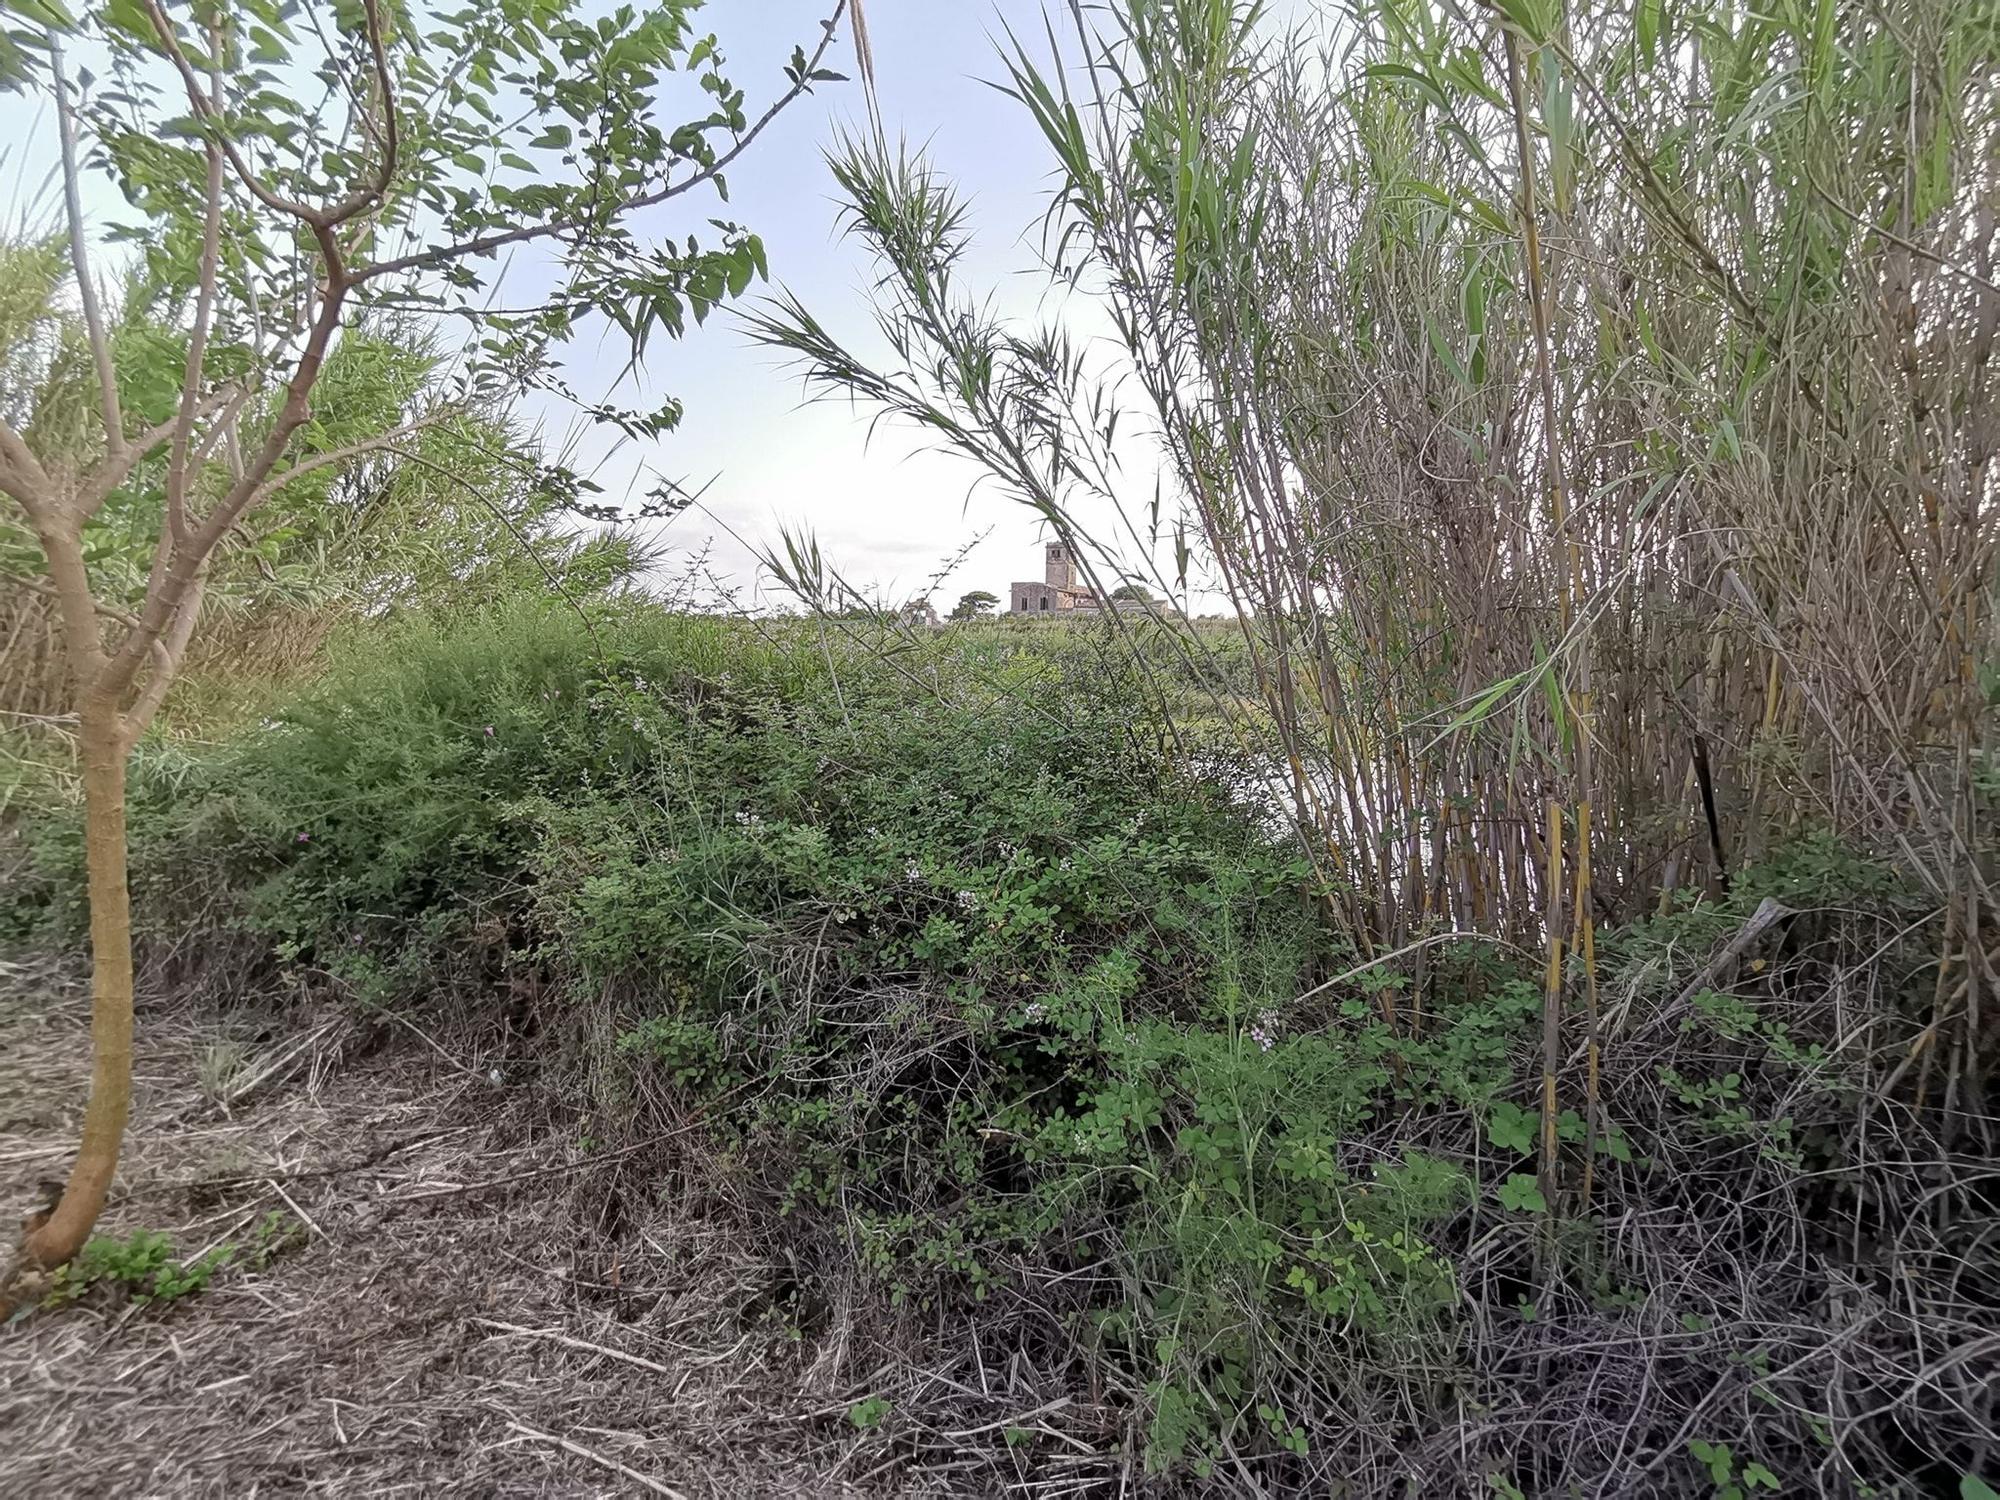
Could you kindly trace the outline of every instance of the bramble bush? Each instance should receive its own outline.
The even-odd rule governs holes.
[[[135,868],[143,919],[155,933],[240,927],[291,970],[321,974],[361,1001],[417,1007],[527,972],[581,1038],[604,1040],[632,1086],[599,1101],[613,1113],[634,1108],[642,1073],[707,1104],[717,1139],[765,1193],[787,1232],[849,1237],[890,1307],[924,1308],[1081,1271],[1059,1314],[1152,1397],[1154,1459],[1206,1456],[1259,1405],[1259,1367],[1299,1321],[1389,1339],[1435,1328],[1454,1297],[1452,1270],[1423,1237],[1472,1196],[1463,1171],[1419,1154],[1359,1166],[1342,1143],[1389,1101],[1440,1091],[1473,1106],[1503,1084],[1504,1039],[1440,1032],[1433,1058],[1402,1054],[1374,1011],[1299,1018],[1286,999],[1353,961],[1320,917],[1308,863],[1217,782],[1196,780],[1172,757],[1137,678],[1122,680],[1078,632],[960,631],[886,652],[802,625],[749,626],[634,611],[596,629],[541,608],[499,613],[452,631],[417,626],[359,648],[306,698],[215,752],[134,782]]]
[[[451,627],[415,623],[357,637],[319,688],[217,747],[148,746],[132,786],[135,885],[157,963],[225,991],[277,971],[404,1013],[531,1002],[544,1081],[593,1112],[592,1139],[635,1141],[698,1108],[714,1155],[784,1262],[868,1286],[886,1340],[986,1319],[992,1347],[1025,1349],[1049,1372],[1124,1403],[1150,1466],[1195,1474],[1247,1458],[1275,1483],[1408,1471],[1410,1433],[1453,1434],[1468,1411],[1483,1425],[1464,1463],[1535,1493],[1567,1464],[1616,1464],[1624,1392],[1695,1420],[1700,1438],[1782,1474],[1830,1461],[1823,1393],[1833,1368],[1890,1371],[1943,1309],[1884,1306],[1860,1338],[1839,1309],[1873,1273],[1832,1268],[1832,1249],[1894,1233],[1895,1165],[1858,1149],[1870,1063],[1827,1001],[1869,951],[1869,982],[1923,999],[1921,954],[1897,946],[1922,906],[1890,870],[1816,834],[1741,872],[1725,899],[1693,897],[1603,938],[1605,1061],[1599,1131],[1564,1111],[1561,1150],[1597,1175],[1591,1221],[1544,1199],[1534,1174],[1537,976],[1498,946],[1437,947],[1424,964],[1357,969],[1296,846],[1232,791],[1225,748],[1160,721],[1157,695],[1085,631],[973,626],[907,637],[868,626],[675,618],[635,605],[586,627],[570,612],[520,604]],[[27,825],[44,930],[73,922],[74,830],[58,815]],[[1680,1000],[1692,973],[1771,894],[1795,910],[1766,951]],[[1648,1387],[1579,1350],[1648,1350]],[[828,1298],[802,1285],[782,1313],[803,1336]],[[1944,1235],[1898,1252],[1943,1268],[1969,1252]],[[1535,1436],[1558,1421],[1594,1434],[1570,1449]],[[1923,1418],[1947,1435],[1958,1420],[1943,1404]]]

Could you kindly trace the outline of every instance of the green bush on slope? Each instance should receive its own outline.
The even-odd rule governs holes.
[[[1158,1457],[1198,1451],[1254,1403],[1259,1364],[1287,1321],[1349,1325],[1390,1338],[1434,1325],[1453,1295],[1452,1273],[1422,1235],[1470,1198],[1464,1173],[1418,1154],[1365,1170],[1341,1146],[1399,1090],[1442,1086],[1469,1103],[1497,1089],[1505,1052],[1487,1013],[1438,1046],[1440,1067],[1396,1081],[1379,1021],[1284,1012],[1283,1000],[1349,962],[1318,919],[1307,864],[1217,786],[1193,781],[1165,757],[1143,693],[1109,676],[1082,641],[1052,632],[964,631],[882,655],[800,626],[750,627],[636,612],[591,632],[565,612],[503,612],[454,631],[406,631],[348,660],[316,693],[213,755],[135,785],[135,861],[144,916],[163,938],[193,923],[250,928],[284,963],[330,975],[355,996],[408,1006],[492,982],[495,963],[533,974],[555,1017],[613,1042],[628,1077],[647,1070],[708,1103],[717,1136],[795,1230],[845,1236],[893,1306],[979,1298],[1052,1268],[1081,1273],[1058,1310],[1154,1391]]]
[[[1801,909],[1862,902],[1895,929],[1912,908],[1889,874],[1815,839],[1739,875],[1736,891],[1603,936],[1606,992],[1617,1000],[1596,1155],[1601,1222],[1659,1226],[1628,1240],[1553,1226],[1532,1174],[1536,982],[1484,948],[1434,949],[1426,976],[1391,967],[1323,988],[1356,962],[1330,933],[1306,861],[1213,779],[1214,746],[1176,749],[1141,685],[1110,670],[1085,633],[982,628],[862,644],[806,624],[743,625],[634,610],[587,629],[570,613],[514,608],[448,630],[412,626],[362,639],[326,683],[276,718],[211,751],[164,746],[140,758],[132,795],[136,888],[156,952],[279,967],[404,1011],[535,997],[547,1083],[594,1110],[593,1137],[645,1136],[660,1098],[698,1107],[737,1192],[792,1263],[865,1280],[882,1318],[931,1329],[990,1318],[996,1348],[1027,1340],[1082,1384],[1125,1394],[1155,1466],[1250,1453],[1280,1465],[1394,1466],[1406,1431],[1448,1431],[1465,1401],[1496,1409],[1526,1388],[1552,1412],[1589,1410],[1606,1389],[1591,1360],[1547,1362],[1558,1329],[1587,1349],[1656,1348],[1653,1402],[1705,1402],[1719,1364],[1784,1367],[1790,1400],[1821,1380],[1825,1223],[1870,1169],[1846,1144],[1858,1101],[1822,996],[1853,944],[1821,917],[1793,921],[1786,962],[1675,1008],[1688,974],[1770,893]],[[62,816],[28,820],[43,927],[73,923],[75,836]],[[1816,1453],[1814,1431],[1745,1401],[1703,1427],[1772,1463]],[[1568,1459],[1540,1446],[1516,1461],[1496,1438],[1488,1449],[1524,1479]],[[1564,1113],[1563,1151],[1584,1153],[1584,1121]],[[1852,1337],[1826,1325],[1826,1357],[1853,1358]],[[786,1317],[810,1324],[814,1294],[803,1286]],[[1903,1335],[1884,1324],[1879,1358],[1901,1357]],[[1350,1404],[1395,1418],[1337,1421]]]

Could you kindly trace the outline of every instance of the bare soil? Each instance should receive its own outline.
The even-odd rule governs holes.
[[[802,1331],[780,1292],[797,1278],[756,1249],[690,1129],[609,1150],[541,1097],[500,1030],[430,1031],[408,1018],[367,1023],[290,1004],[219,1010],[189,1002],[142,1011],[136,1111],[123,1171],[101,1232],[168,1231],[185,1258],[221,1243],[246,1248],[204,1291],[167,1305],[142,1305],[112,1288],[0,1328],[0,1495],[705,1495],[1115,1493],[1133,1482],[1113,1424],[1055,1394],[1018,1355],[970,1349],[957,1367],[921,1371],[886,1359],[837,1296]],[[17,970],[0,972],[0,1218],[10,1233],[65,1169],[87,1077],[86,1002],[74,985]],[[261,1267],[248,1251],[273,1210],[293,1242]],[[857,1428],[850,1408],[884,1392],[892,1412],[875,1427]]]

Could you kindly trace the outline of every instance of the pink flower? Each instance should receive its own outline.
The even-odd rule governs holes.
[[[310,842],[311,837],[309,833],[305,832],[299,832],[297,836],[296,842],[302,844]]]
[[[484,728],[484,735],[489,738],[494,736],[495,731],[492,725],[486,725]]]

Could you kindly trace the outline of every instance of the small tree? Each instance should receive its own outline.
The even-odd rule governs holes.
[[[471,410],[410,437],[406,448],[323,469],[284,487],[216,556],[204,577],[205,623],[190,644],[186,672],[223,663],[277,675],[312,658],[327,633],[345,618],[409,605],[441,610],[536,581],[574,595],[615,589],[644,570],[652,553],[628,530],[580,536],[560,498],[536,480],[541,456],[525,426],[504,412]],[[90,400],[73,395],[75,362],[61,356],[87,344],[67,291],[67,248],[53,237],[0,245],[0,276],[8,305],[0,311],[0,411],[90,416]],[[441,354],[417,329],[393,326],[381,330],[351,326],[331,354],[316,386],[320,415],[301,435],[296,455],[305,459],[389,428],[432,387]],[[0,503],[0,638],[10,643],[0,674],[0,712],[35,718],[63,714],[72,706],[57,604],[45,591],[42,550],[18,507]],[[163,497],[144,469],[91,519],[86,543],[99,607],[130,613],[142,608]],[[163,416],[178,397],[178,368],[163,363],[150,374],[121,375],[121,401],[130,412]],[[117,338],[128,349],[177,346],[181,330],[147,312],[143,296],[128,294]]]
[[[999,602],[997,596],[985,590],[973,590],[963,595],[951,611],[949,618],[956,621],[974,620],[994,612]]]
[[[709,187],[726,200],[726,173],[786,106],[833,73],[819,66],[849,5],[838,0],[811,50],[794,49],[783,87],[754,119],[716,44],[688,24],[698,0],[665,0],[600,16],[578,0],[500,0],[464,9],[364,0],[309,1],[300,27],[279,0],[207,0],[178,15],[162,0],[104,0],[76,19],[55,0],[33,0],[0,27],[0,83],[48,92],[57,122],[76,338],[51,351],[35,398],[0,414],[0,490],[21,508],[43,556],[39,589],[55,601],[70,673],[83,775],[92,970],[92,1078],[77,1160],[59,1203],[31,1229],[0,1294],[1,1315],[36,1272],[69,1260],[95,1225],[115,1171],[130,1104],[133,978],[125,825],[126,760],[168,692],[198,624],[212,565],[252,516],[292,484],[405,449],[417,435],[529,386],[567,394],[552,353],[590,314],[602,312],[628,340],[635,365],[655,335],[676,336],[765,271],[763,246],[743,227],[712,219],[713,241],[642,237],[637,218]],[[473,330],[460,372],[368,431],[329,444],[314,399],[343,336],[374,309],[455,313]],[[87,169],[108,172],[137,216],[130,293],[172,336],[137,340],[103,294],[91,264],[81,191]],[[93,568],[92,530],[112,499],[136,486],[157,494],[156,539],[138,607],[111,605]],[[484,280],[497,256],[556,251],[546,289],[497,311]],[[588,410],[633,436],[659,436],[679,420],[678,404],[634,413],[599,403]],[[671,72],[688,73],[705,97],[673,124],[664,90]],[[546,468],[537,482],[573,504],[595,489],[582,476]],[[65,66],[63,47],[81,45],[108,64],[107,87]],[[164,398],[136,399],[164,376]]]

